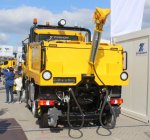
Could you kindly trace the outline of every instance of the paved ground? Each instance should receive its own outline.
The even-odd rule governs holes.
[[[150,140],[150,125],[148,125],[144,123],[130,118],[122,115],[118,118],[116,128],[110,131],[104,130],[103,128],[97,129],[97,127],[90,127],[81,129],[81,131],[77,131],[73,130],[69,131],[68,128],[46,129],[40,129],[35,118],[33,118],[32,113],[26,108],[24,103],[20,104],[15,103],[13,104],[8,104],[4,103],[5,101],[5,92],[3,88],[2,90],[0,85],[0,119],[14,118],[20,125],[22,128],[28,139],[29,140],[69,140],[73,139],[90,140],[99,140],[97,139],[104,140]],[[12,136],[12,140],[16,140],[13,138]],[[11,130],[15,129],[16,128],[12,128]]]
[[[12,138],[15,140],[27,140],[27,138],[24,132],[21,127],[16,121],[16,120],[12,118],[8,119],[9,118],[5,119],[0,119],[0,140],[12,140]]]

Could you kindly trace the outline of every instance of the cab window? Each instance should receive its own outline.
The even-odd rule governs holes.
[[[77,41],[78,40],[78,36],[65,35],[61,35],[47,34],[43,34],[37,35],[36,33],[35,39],[36,43],[38,41],[47,40],[51,40],[49,41],[54,40],[68,40]]]
[[[4,61],[4,65],[7,65],[8,63],[8,61]]]

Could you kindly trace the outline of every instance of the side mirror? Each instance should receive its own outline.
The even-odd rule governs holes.
[[[41,71],[45,69],[46,65],[46,51],[45,47],[42,47],[41,52]]]
[[[22,58],[25,62],[26,58],[26,55],[24,54],[22,54]]]
[[[27,51],[27,46],[24,42],[23,44],[23,52],[26,53]]]
[[[28,52],[27,51],[27,43],[28,45],[27,40],[29,40],[29,38],[26,38],[26,39],[22,41],[22,44],[23,48],[22,48],[24,53]],[[26,43],[25,44],[25,42],[26,42]]]

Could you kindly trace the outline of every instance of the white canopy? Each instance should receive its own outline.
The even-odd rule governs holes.
[[[111,37],[113,37],[125,34],[132,32],[137,31],[141,29],[143,15],[144,7],[145,0],[111,0]]]

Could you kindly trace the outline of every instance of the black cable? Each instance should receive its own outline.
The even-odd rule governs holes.
[[[103,85],[104,86],[106,87],[105,83],[104,83],[98,75],[95,68],[94,64],[92,65],[93,67],[94,72],[99,80]]]
[[[71,135],[71,129],[69,129],[68,132],[69,137],[74,139],[78,139],[82,137],[83,137],[83,132],[80,130],[76,130],[81,134],[79,136],[75,136]]]
[[[100,123],[103,128],[108,129],[113,129],[115,127],[116,123],[116,115],[113,108],[112,107],[108,99],[109,98],[108,91],[106,91],[106,94],[104,102],[100,111],[99,118]],[[110,108],[110,110],[112,114],[111,125],[104,125],[103,122],[102,118],[103,116],[104,109],[107,104],[108,104],[108,105]]]
[[[104,86],[106,87],[106,94],[105,99],[103,103],[102,107],[100,111],[99,117],[99,121],[102,127],[106,129],[113,129],[115,127],[116,123],[116,115],[113,108],[112,107],[108,99],[109,97],[108,89],[107,88],[105,84],[98,75],[95,68],[94,64],[92,65],[93,67],[94,73],[95,73],[97,77],[103,85]],[[111,125],[110,126],[106,125],[104,125],[102,120],[103,114],[105,107],[107,105],[107,103],[110,108],[112,115],[113,119],[111,121]]]
[[[79,105],[77,100],[74,94],[72,89],[70,87],[69,90],[70,94],[71,93],[76,104],[79,109],[80,112],[82,116],[82,122],[80,126],[78,127],[71,126],[73,125],[70,123],[70,102],[67,103],[68,106],[67,111],[67,118],[68,124],[71,129],[78,130],[82,128],[84,124],[84,113],[83,113],[81,108],[80,105]]]
[[[109,136],[113,133],[108,129],[105,129],[109,132],[107,134],[103,134],[104,132],[103,133],[101,132],[102,133],[99,132],[100,128],[100,126],[99,126],[96,131],[97,134],[101,136]]]

